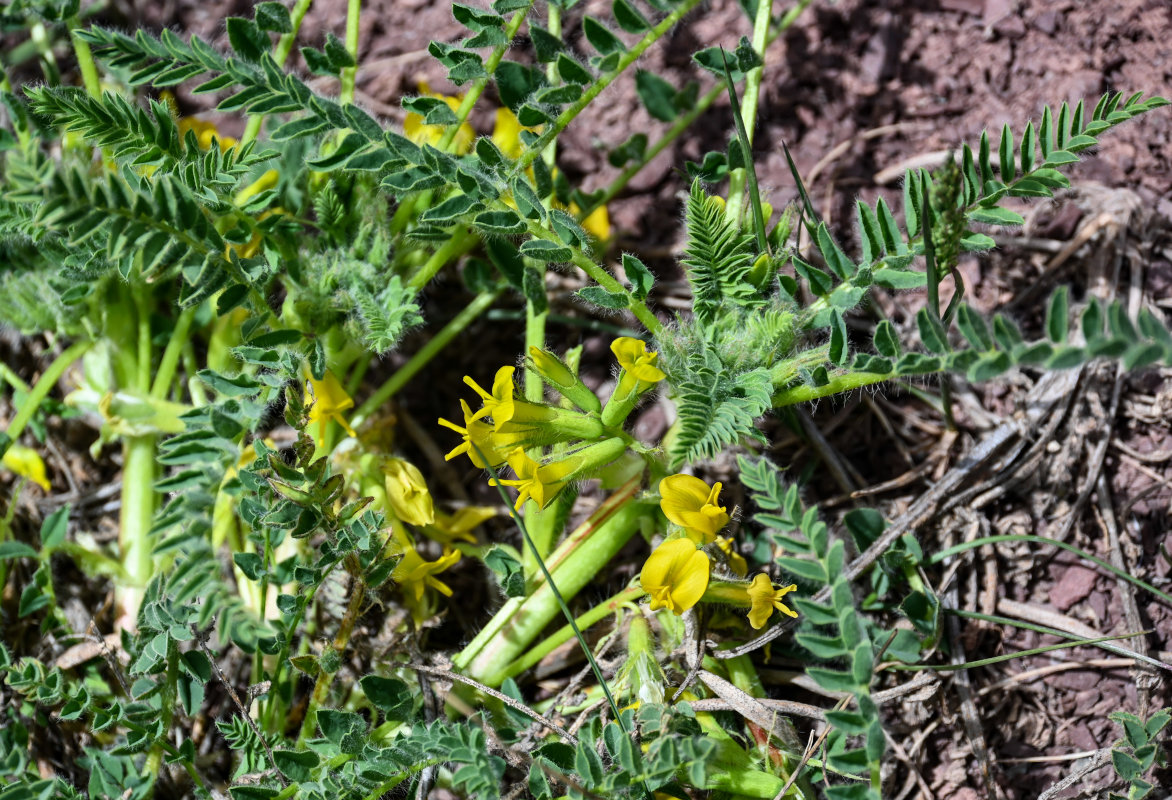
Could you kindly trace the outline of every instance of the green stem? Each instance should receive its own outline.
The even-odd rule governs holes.
[[[542,582],[494,637],[469,664],[465,674],[489,685],[485,678],[498,675],[504,666],[517,659],[540,633],[560,613],[559,592],[563,600],[571,599],[604,568],[609,561],[627,542],[638,528],[640,519],[648,512],[643,503],[628,501],[607,520],[592,531],[590,536],[577,542],[575,547],[551,573],[558,592],[554,592],[549,581]]]
[[[745,79],[745,86],[741,106],[741,115],[744,121],[745,135],[749,145],[752,145],[759,99],[759,91],[764,68],[764,64],[747,72]],[[743,204],[743,196],[747,174],[747,168],[739,168],[731,172],[729,178],[729,189],[726,207],[726,219],[738,224]],[[752,44],[754,51],[758,53],[764,62],[764,54],[768,39],[771,18],[772,0],[757,0],[757,11],[754,21]]]
[[[7,435],[14,441],[19,437],[45,398],[67,368],[92,347],[93,343],[89,341],[78,341],[57,356],[32,387],[6,431]]]
[[[431,256],[407,283],[408,288],[418,291],[424,288],[441,268],[455,259],[471,250],[479,241],[479,237],[471,233],[466,229],[459,227],[453,231],[450,239]]]
[[[313,0],[297,0],[291,11],[292,31],[280,36],[274,50],[273,57],[278,66],[283,66],[295,43],[296,37],[305,16]],[[255,140],[258,135],[266,115],[262,114],[250,115],[244,132],[240,140],[241,147]]]
[[[462,331],[490,307],[499,295],[499,290],[480,294],[467,306],[451,320],[368,398],[355,412],[351,419],[351,424],[356,427],[364,421],[380,406],[386,402],[405,386],[410,380]]]
[[[438,144],[438,149],[448,151],[462,126],[489,83],[505,54],[511,46],[520,27],[533,5],[533,0],[528,5],[518,10],[510,20],[505,29],[505,44],[495,48],[484,65],[485,75],[475,80],[464,96],[456,112],[456,122],[448,126]]]
[[[199,366],[196,360],[194,344],[190,337],[184,344],[182,350],[182,358],[185,370],[188,376],[187,385],[192,405],[198,407],[207,405],[209,400],[203,384],[196,376]]]
[[[645,328],[652,337],[658,337],[662,329],[661,323],[642,301],[635,299],[626,288],[603,268],[579,251],[575,250],[571,261],[602,287],[610,292],[626,294],[630,297],[629,309]],[[544,238],[553,239],[552,235],[547,234]]]
[[[562,25],[561,8],[555,3],[548,3],[547,8],[547,29],[552,36],[558,39],[562,39]],[[549,143],[542,154],[543,162],[552,169],[556,167],[557,141],[555,137]],[[546,73],[550,85],[557,86],[560,82],[560,78],[556,60],[547,65]]]
[[[526,305],[526,327],[524,353],[529,354],[530,348],[535,347],[543,350],[545,346],[545,334],[548,311],[536,312],[532,302],[527,300]],[[542,402],[544,394],[543,382],[540,376],[531,370],[525,370],[524,392],[526,399],[532,402]]]
[[[120,524],[120,542],[122,562],[129,579],[120,593],[123,614],[132,619],[136,616],[147,584],[154,574],[153,547],[150,537],[154,513],[155,495],[153,487],[156,477],[156,435],[126,437],[123,444],[123,461]]]
[[[717,85],[700,97],[693,108],[676,119],[665,134],[650,146],[645,152],[642,158],[627,166],[606,188],[600,199],[588,208],[580,211],[577,218],[580,223],[598,208],[607,204],[615,198],[639,172],[690,127],[694,121],[706,111],[725,90],[724,85]]]
[[[498,673],[490,676],[486,682],[489,685],[498,685],[510,677],[514,677],[535,665],[551,652],[574,637],[573,627],[567,624],[541,642],[528,649],[521,658],[513,662]],[[645,594],[641,587],[633,586],[623,590],[577,617],[575,621],[580,630],[585,630],[614,613],[624,604],[636,600]]]
[[[151,399],[161,399],[165,398],[173,381],[178,363],[184,347],[189,342],[188,335],[195,316],[196,307],[191,307],[181,311],[176,321],[174,329],[161,358],[150,393]]]
[[[80,21],[76,16],[70,18],[67,22],[75,55],[86,91],[93,99],[101,99],[100,79],[90,46],[77,35],[81,25]]]
[[[365,586],[360,577],[355,576],[353,589],[348,606],[332,645],[339,657],[344,653],[359,616],[365,594]],[[298,745],[303,745],[305,740],[314,730],[316,726],[317,711],[325,701],[335,673],[323,670],[319,668],[319,672],[298,740]]]
[[[149,394],[151,390],[151,369],[153,358],[152,338],[150,324],[149,288],[146,284],[132,286],[132,293],[136,311],[136,327],[137,333],[134,382],[135,388],[144,394]]]
[[[849,391],[889,380],[895,376],[891,374],[882,374],[863,372],[853,372],[831,377],[826,385],[816,387],[803,384],[777,392],[772,399],[772,407],[776,409]]]
[[[554,120],[534,143],[521,154],[516,163],[513,172],[513,176],[522,174],[556,137],[604,90],[686,14],[699,4],[700,0],[684,0],[678,7],[650,30],[629,50],[623,54],[614,70],[599,77],[583,94],[581,98],[564,111]]]
[[[345,47],[355,62],[357,66],[344,68],[341,72],[340,79],[341,84],[339,101],[344,105],[353,103],[356,79],[359,41],[359,28],[361,8],[361,0],[348,0],[345,39]]]

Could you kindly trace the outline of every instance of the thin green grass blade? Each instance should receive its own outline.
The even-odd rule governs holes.
[[[1147,632],[1132,632],[1117,635],[1086,639],[1073,639],[1066,642],[959,664],[927,665],[890,664],[889,669],[905,671],[921,671],[925,670],[950,671],[984,666],[1011,660],[1084,645],[1095,645],[1117,640],[1136,637]],[[1167,667],[1151,659],[1145,659],[1159,666]],[[990,619],[987,615],[978,615],[983,618]],[[1060,631],[1053,631],[1056,635]]]
[[[948,613],[963,617],[994,623],[1061,637],[1070,640],[1070,646],[1077,646],[1082,644],[1093,645],[1125,657],[1141,660],[1161,669],[1172,671],[1172,666],[1134,651],[1112,645],[1108,642],[1113,639],[1131,638],[1149,633],[1152,631],[1141,631],[1093,639],[1084,639],[1062,630],[1010,618],[957,609],[947,609]],[[1030,655],[1031,651],[1015,655]]]
[[[722,47],[721,51],[724,67],[725,80],[744,164],[745,173],[748,183],[747,189],[752,209],[755,236],[759,253],[768,253],[768,245],[762,208],[749,137],[740,110],[740,106],[727,60],[727,55]]]
[[[955,554],[987,544],[996,544],[1002,542],[1024,542],[1053,546],[1063,549],[1095,564],[1119,578],[1127,581],[1159,597],[1172,607],[1172,596],[1110,564],[1070,544],[1040,536],[1021,534],[1011,535],[1007,534],[985,537],[953,546],[931,556],[930,563],[938,563]]]
[[[802,216],[800,222],[805,224],[808,233],[812,238],[820,220],[815,210],[787,145],[783,139],[782,144],[783,150],[801,200]]]

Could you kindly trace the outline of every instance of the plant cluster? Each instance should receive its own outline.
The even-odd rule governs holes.
[[[361,2],[350,1],[345,36],[309,43],[301,27],[310,1],[256,3],[252,16],[227,18],[228,53],[199,38],[83,25],[78,3],[29,1],[5,9],[8,28],[70,42],[84,86],[67,86],[41,51],[42,86],[0,85],[0,322],[52,343],[56,357],[32,385],[6,366],[1,376],[17,410],[0,442],[19,492],[51,486],[39,449],[50,414],[86,413],[101,421],[92,455],[121,451],[119,539],[111,548],[87,543],[61,507],[29,538],[12,526],[15,501],[0,524],[0,583],[19,598],[0,620],[0,697],[8,710],[0,735],[0,798],[186,795],[252,798],[379,798],[399,788],[422,798],[436,785],[466,797],[694,796],[880,798],[887,742],[872,688],[885,671],[929,666],[940,644],[941,603],[920,575],[929,560],[910,534],[856,571],[847,567],[848,541],[860,554],[880,545],[887,523],[876,509],[853,510],[836,533],[757,448],[767,412],[887,381],[950,373],[985,382],[1021,365],[1057,370],[1108,357],[1130,369],[1172,361],[1172,337],[1163,319],[1090,300],[1073,323],[1066,290],[1049,301],[1043,340],[1031,341],[1004,315],[987,321],[963,301],[959,254],[993,248],[988,229],[1023,223],[1006,201],[1050,196],[1070,183],[1063,172],[1112,127],[1167,104],[1162,98],[1109,93],[1094,104],[1045,108],[1038,123],[963,147],[942,170],[907,172],[901,205],[856,203],[857,254],[816,213],[794,168],[800,202],[776,214],[757,189],[751,147],[766,46],[810,4],[800,0],[779,17],[768,0],[744,3],[753,30],[731,50],[711,46],[693,55],[704,81],[680,87],[635,64],[698,5],[698,0],[613,0],[609,19],[570,12],[575,0],[495,0],[491,6],[452,4],[467,38],[428,47],[462,95],[420,92],[402,101],[406,123],[393,128],[354,102]],[[654,274],[636,254],[620,254],[622,281],[608,266],[606,206],[644,166],[726,93],[737,123],[728,148],[688,165],[683,264],[693,308],[668,321],[653,309]],[[465,380],[479,408],[462,400],[432,427],[503,496],[501,505],[448,505],[435,475],[390,436],[389,403],[478,318],[510,295],[525,308],[524,343],[516,362]],[[608,143],[617,181],[593,194],[573,185],[558,168],[559,136],[609,85],[630,79],[664,136]],[[37,657],[16,635],[27,629],[58,638],[79,635],[55,595],[52,559],[59,555],[113,588],[112,639],[98,657],[67,666]],[[606,391],[583,381],[580,348],[563,351],[546,340],[549,270],[569,267],[586,276],[580,306],[632,327],[610,341],[614,381]],[[825,691],[841,693],[815,749],[803,748],[792,720],[770,709],[751,648],[793,628],[793,639],[777,641]],[[426,320],[420,295],[441,271],[458,269],[472,299],[381,384],[371,387],[367,369]],[[469,564],[481,565],[503,600],[457,652],[433,652],[428,639],[470,578]],[[874,288],[928,292],[911,342],[886,319],[860,344],[846,326]],[[1145,724],[1127,715],[1115,767],[1141,797],[1168,713]],[[524,681],[528,670],[574,639],[590,665],[564,692],[538,701]],[[731,450],[755,511],[734,535],[721,483],[702,478],[705,463]],[[168,89],[183,84],[248,122],[237,139],[177,110]],[[46,775],[33,757],[53,726],[76,739],[78,770]],[[657,392],[673,404],[677,418],[660,441],[639,440],[631,414]],[[587,589],[628,552],[641,559],[612,597],[593,603]],[[324,96],[286,64],[297,42],[308,71],[337,82],[337,96]],[[210,769],[197,740],[214,734],[232,751],[230,771]],[[400,646],[373,653],[361,621],[375,619]],[[468,121],[476,105],[495,107],[495,129],[479,133]],[[504,508],[520,536],[485,533]],[[67,369],[78,377],[62,404],[50,396]],[[215,733],[195,733],[224,694]],[[715,696],[741,712],[695,710]],[[957,289],[942,309],[939,286],[949,279]]]

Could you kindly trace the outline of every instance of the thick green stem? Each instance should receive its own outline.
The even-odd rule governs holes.
[[[514,167],[514,175],[522,174],[556,137],[605,89],[643,54],[647,49],[664,35],[691,10],[699,4],[700,0],[685,0],[678,7],[650,30],[629,50],[623,54],[614,70],[601,76],[587,88],[581,97],[554,120],[534,143],[521,154]]]
[[[283,66],[294,45],[297,35],[303,20],[313,0],[297,0],[291,11],[292,31],[280,36],[273,52],[273,57],[278,66]],[[241,146],[246,145],[256,139],[266,115],[262,114],[250,115],[244,132],[240,140]]]
[[[484,64],[485,75],[475,80],[464,96],[456,112],[456,122],[447,127],[438,145],[438,149],[448,151],[459,131],[489,83],[505,54],[512,45],[512,41],[533,5],[533,0],[528,5],[518,10],[510,20],[505,29],[505,44],[495,48]]]
[[[188,335],[195,315],[196,307],[191,307],[181,311],[176,321],[175,327],[165,349],[156,372],[154,381],[151,387],[150,395],[152,399],[165,399],[173,381],[184,346],[188,343]]]
[[[764,64],[747,72],[745,79],[745,84],[741,107],[741,115],[744,122],[746,139],[752,144],[760,94],[759,93],[764,68]],[[726,207],[726,218],[734,223],[739,222],[743,203],[743,196],[747,175],[746,168],[739,168],[732,171],[729,176],[729,189]],[[758,0],[753,32],[752,43],[753,49],[764,59],[764,52],[767,45],[771,18],[772,0]]]
[[[358,408],[351,419],[351,425],[357,426],[367,419],[379,407],[392,397],[462,331],[489,308],[499,295],[499,291],[480,294],[437,333],[363,403]]]
[[[623,547],[638,528],[640,518],[648,512],[643,503],[628,502],[576,546],[551,574],[564,600],[569,600],[600,572],[615,554]],[[560,611],[557,599],[548,582],[542,582],[509,619],[499,632],[476,656],[466,669],[466,674],[489,685],[486,678],[499,676],[503,668],[518,658]]]
[[[92,347],[93,343],[89,341],[78,341],[58,355],[32,387],[7,429],[6,433],[13,441],[18,438],[45,398],[67,368]]]
[[[567,624],[541,642],[533,646],[519,659],[511,663],[496,675],[490,675],[487,680],[488,685],[498,685],[508,678],[516,676],[535,665],[551,652],[572,638],[574,634],[572,627]],[[609,616],[616,613],[620,607],[639,598],[646,593],[640,586],[633,586],[619,592],[576,618],[576,624],[583,631]]]
[[[361,9],[361,0],[348,0],[345,36],[345,46],[357,65],[358,60],[359,34],[359,28]],[[357,66],[344,68],[341,72],[340,79],[340,102],[344,104],[353,103],[355,89]]]
[[[542,351],[545,347],[545,334],[548,311],[536,312],[532,302],[526,301],[526,331],[523,352],[528,353],[533,346]],[[525,370],[524,392],[526,399],[532,402],[542,402],[544,393],[543,382],[540,376],[531,370]]]
[[[156,477],[156,435],[126,437],[123,444],[123,464],[119,539],[123,566],[129,578],[128,585],[121,587],[121,605],[124,616],[130,620],[136,618],[146,585],[154,574],[153,547],[150,537],[154,513],[155,495],[153,487]]]

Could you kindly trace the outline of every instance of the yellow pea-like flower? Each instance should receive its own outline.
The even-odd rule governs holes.
[[[432,524],[435,519],[433,501],[423,476],[417,467],[401,458],[389,458],[383,466],[387,499],[396,516],[405,523],[417,526]]]
[[[354,401],[346,392],[335,375],[327,370],[322,380],[317,380],[311,375],[308,380],[315,400],[309,409],[309,424],[318,423],[318,447],[324,444],[326,424],[331,420],[337,421],[350,436],[357,437],[356,433],[341,414],[354,406]]]
[[[684,528],[689,537],[701,544],[708,544],[714,541],[717,533],[730,521],[726,508],[718,505],[722,485],[719,481],[711,488],[702,480],[693,476],[678,474],[663,478],[659,486],[661,498],[660,505],[663,512],[670,521]]]
[[[418,605],[423,599],[426,588],[430,587],[449,597],[453,594],[453,590],[435,576],[451,567],[461,559],[460,551],[448,551],[435,561],[425,561],[414,547],[408,547],[392,572],[392,579],[402,587],[408,599]]]
[[[658,359],[658,352],[648,351],[645,341],[631,337],[620,337],[612,342],[611,349],[622,368],[639,381],[650,383],[655,383],[663,380],[667,375],[655,365]]]
[[[797,589],[796,584],[776,588],[766,573],[758,573],[746,590],[752,604],[748,616],[750,624],[754,629],[760,629],[766,624],[775,609],[795,619],[799,615],[784,603],[781,598]]]
[[[651,610],[665,608],[679,615],[699,602],[707,587],[710,576],[710,559],[691,539],[681,538],[664,542],[649,556],[642,569],[640,576],[641,586],[649,594]]]

